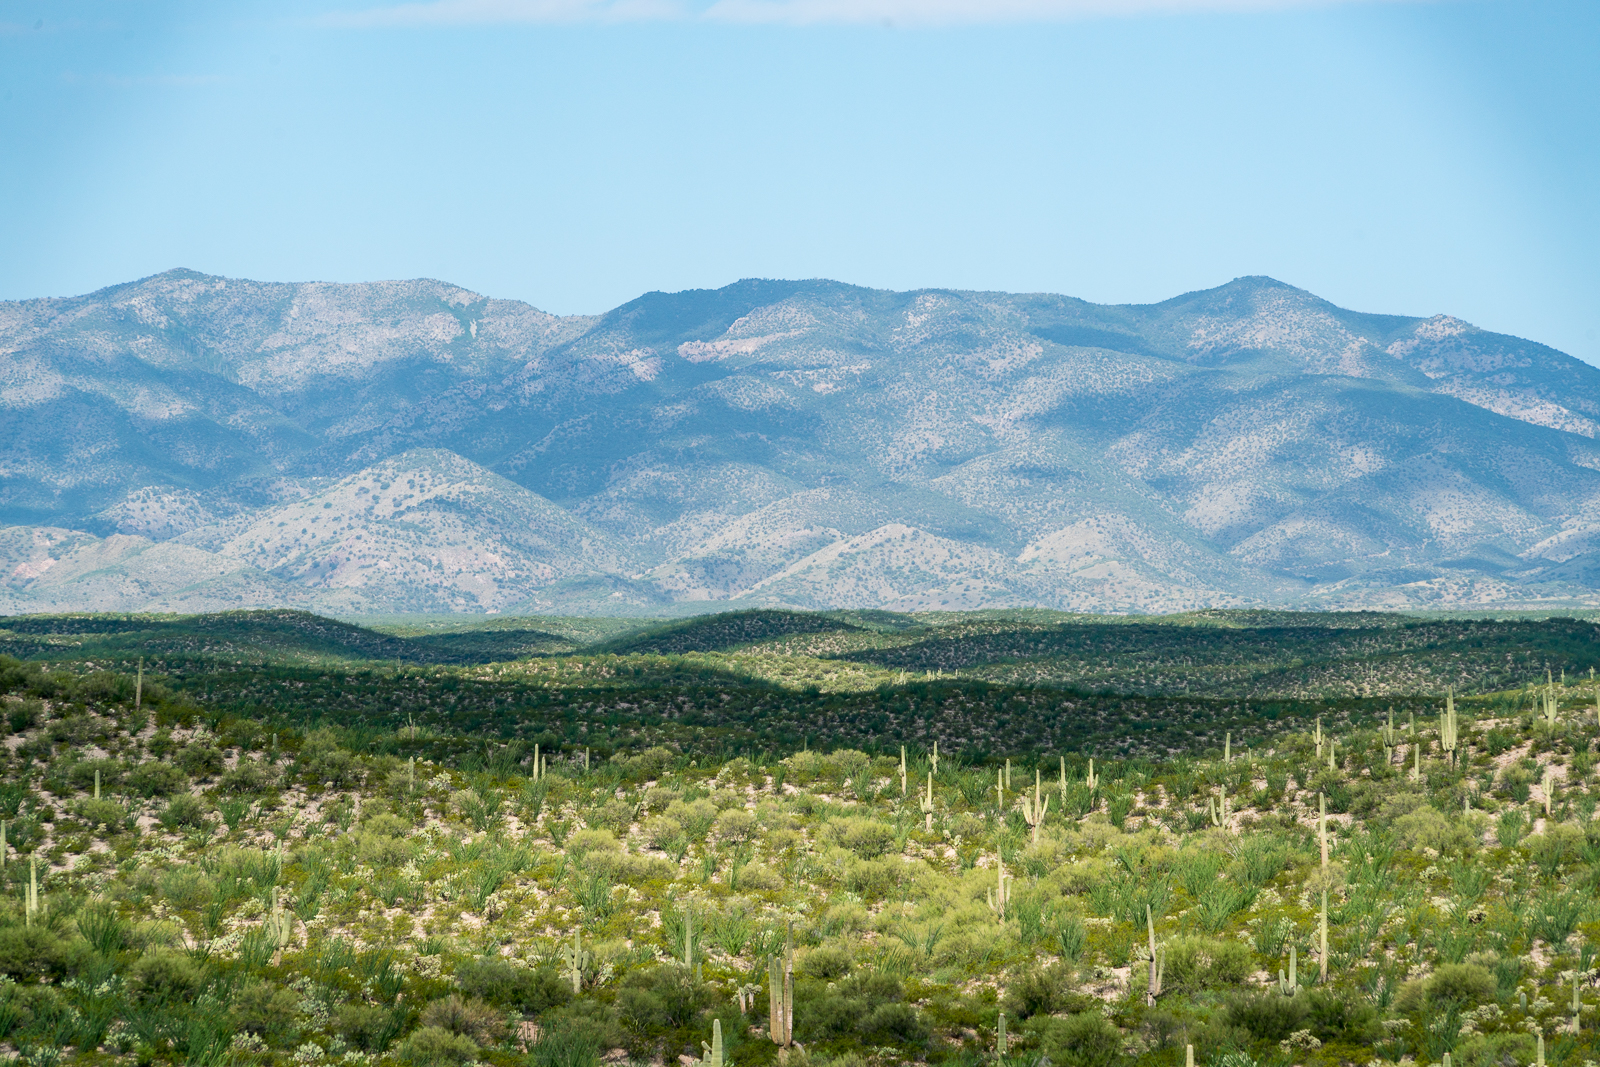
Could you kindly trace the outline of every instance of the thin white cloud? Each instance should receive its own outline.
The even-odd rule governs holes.
[[[685,9],[673,0],[421,0],[415,2],[323,16],[319,21],[325,25],[360,28],[369,27],[454,25],[530,24],[653,21],[686,17]]]
[[[685,4],[684,0],[415,0],[407,3],[325,15],[319,21],[325,25],[353,27],[630,22],[670,20],[703,20],[732,23],[795,25],[943,25],[1058,22],[1077,19],[1166,14],[1270,11],[1361,3],[1423,2],[1419,0],[714,0],[709,6]]]
[[[730,22],[797,25],[836,24],[949,25],[960,24],[1052,22],[1078,19],[1164,14],[1268,11],[1331,6],[1352,0],[717,0],[704,12],[704,18]],[[1365,0],[1369,2],[1404,2],[1400,0]]]

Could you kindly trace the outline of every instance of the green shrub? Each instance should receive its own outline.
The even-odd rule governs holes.
[[[147,797],[168,796],[188,789],[189,778],[178,766],[159,760],[153,760],[134,767],[124,778],[124,784],[128,790],[138,796]]]
[[[384,1051],[400,1028],[403,1013],[363,1003],[346,1003],[334,1008],[329,1027],[358,1050],[375,1053]]]
[[[275,768],[256,760],[240,759],[234,768],[222,774],[217,784],[218,792],[235,795],[261,792],[276,785],[279,777]]]
[[[194,909],[210,902],[214,897],[216,886],[203,872],[192,867],[176,867],[160,874],[159,882],[161,895],[173,906],[180,910]]]
[[[354,755],[340,746],[332,730],[320,729],[307,735],[301,745],[297,763],[301,772],[312,785],[328,784],[337,790],[357,783],[361,776],[361,768]]]
[[[159,816],[160,823],[169,830],[197,828],[205,823],[205,807],[198,797],[185,793],[174,796]]]
[[[148,952],[135,962],[129,971],[130,985],[142,998],[160,1003],[168,1003],[184,1000],[198,991],[204,976],[199,965],[186,954],[172,949],[158,948]]]
[[[1239,986],[1254,970],[1252,953],[1248,946],[1238,941],[1193,937],[1177,937],[1168,942],[1165,964],[1164,989],[1180,993],[1193,992],[1208,988],[1226,988]]]
[[[585,820],[591,826],[607,830],[619,835],[625,834],[632,825],[638,813],[637,804],[615,798],[585,813]]]
[[[225,765],[223,754],[215,745],[201,742],[187,744],[177,752],[176,759],[179,767],[187,774],[195,778],[207,778],[221,773]]]
[[[669,964],[634,973],[628,977],[618,995],[617,1004],[622,1023],[635,1037],[646,1039],[699,1028],[704,1014],[716,1003],[712,989],[682,966]]]
[[[1051,1016],[1039,1017],[1028,1021],[1025,1028],[1037,1038],[1039,1051],[1054,1064],[1066,1067],[1110,1067],[1121,1058],[1122,1034],[1098,1011],[1085,1011],[1063,1018]]]
[[[296,1019],[300,997],[290,990],[260,981],[252,981],[239,988],[235,993],[230,1014],[231,1022],[236,1029],[263,1036],[279,1044],[288,1044],[292,1039],[291,1030]]]
[[[455,993],[427,1004],[421,1015],[421,1022],[424,1027],[436,1027],[470,1038],[479,1046],[494,1046],[504,1041],[508,1035],[506,1014],[479,1000],[462,998]]]
[[[1002,1005],[1008,1016],[1022,1021],[1036,1015],[1046,1015],[1083,1011],[1089,1009],[1088,997],[1073,991],[1073,975],[1069,968],[1060,963],[1047,967],[1030,969],[1015,977],[1007,987]]]
[[[479,1049],[471,1039],[436,1026],[425,1026],[416,1030],[401,1043],[398,1050],[398,1059],[412,1067],[455,1067],[476,1061]]]
[[[102,790],[108,790],[121,781],[123,773],[123,766],[119,761],[111,759],[87,759],[73,763],[68,772],[67,777],[69,784],[82,791],[91,792],[94,785],[96,770],[100,773]]]
[[[831,980],[848,975],[852,965],[852,956],[848,949],[836,944],[826,944],[812,949],[801,957],[798,966],[801,973],[817,979]]]
[[[726,844],[737,845],[743,844],[755,838],[760,829],[755,816],[743,808],[731,808],[720,813],[714,822],[714,831],[718,840]]]
[[[476,957],[459,963],[455,973],[456,984],[464,994],[504,1008],[513,1009],[537,1017],[549,1009],[567,1003],[572,997],[570,986],[552,967],[531,968],[515,966],[497,957]]]
[[[699,799],[687,803],[680,800],[669,803],[664,813],[665,817],[674,821],[681,825],[689,839],[695,841],[704,840],[713,825],[718,813],[716,808],[709,800]]]
[[[1499,1033],[1474,1035],[1463,1038],[1454,1049],[1453,1062],[1461,1067],[1500,1067],[1534,1063],[1536,1055],[1536,1041],[1532,1034],[1525,1033],[1503,1032]]]
[[[1396,1010],[1405,1015],[1430,1014],[1452,1010],[1460,1011],[1494,999],[1496,990],[1495,978],[1486,967],[1475,963],[1442,964],[1428,978],[1409,981],[1402,986],[1396,1000]]]
[[[861,858],[869,860],[883,856],[894,850],[896,842],[893,827],[873,819],[858,817],[849,817],[829,824],[829,828],[839,843]]]
[[[593,1032],[586,1028],[569,1025],[562,1025],[544,1030],[537,1041],[529,1048],[528,1061],[529,1067],[598,1067],[600,1060],[600,1044]]]
[[[1308,998],[1301,995],[1286,997],[1275,991],[1237,996],[1228,1002],[1226,1017],[1232,1025],[1241,1028],[1260,1041],[1277,1042],[1306,1027],[1309,1010]]]
[[[103,797],[98,800],[90,798],[76,802],[73,806],[73,814],[91,826],[112,828],[121,823],[127,816],[127,811],[116,801]]]
[[[67,945],[57,935],[41,925],[0,927],[0,973],[19,980],[62,977],[66,972],[68,957]]]
[[[797,990],[796,1021],[797,1037],[823,1040],[851,1036],[867,1044],[909,1048],[924,1045],[929,1035],[926,1024],[910,1004],[905,1003],[903,990],[898,979],[884,973],[862,973],[845,978],[821,988],[808,984]]]
[[[1371,1043],[1383,1035],[1377,1012],[1370,1004],[1350,1002],[1336,991],[1319,989],[1308,992],[1307,996],[1309,1028],[1315,1036],[1325,1043],[1336,1041],[1354,1044]]]

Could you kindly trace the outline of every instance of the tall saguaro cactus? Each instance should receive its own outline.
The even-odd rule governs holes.
[[[581,993],[582,974],[590,958],[590,952],[581,948],[580,928],[574,927],[572,945],[563,952],[567,975],[570,980],[574,995]]]
[[[932,833],[932,819],[934,811],[933,792],[933,772],[930,768],[928,776],[926,794],[921,802],[920,809],[925,817],[925,832]]]
[[[1445,710],[1440,714],[1439,729],[1441,751],[1448,756],[1454,766],[1458,740],[1458,720],[1453,698],[1453,690],[1447,690],[1447,701]]]
[[[768,968],[769,986],[769,1038],[782,1049],[792,1046],[793,1020],[794,955],[791,931],[786,937],[783,953],[770,959]]]
[[[1159,949],[1156,940],[1151,906],[1147,904],[1146,911],[1149,946],[1149,972],[1146,1001],[1148,1006],[1153,1007],[1162,991],[1164,975],[1164,951]]]
[[[731,1067],[725,1059],[723,1037],[719,1018],[713,1018],[712,1042],[708,1043],[702,1042],[703,1059],[699,1062],[705,1067]]]
[[[1318,831],[1321,867],[1322,873],[1326,875],[1329,864],[1329,846],[1326,825],[1326,799],[1324,793],[1318,792]]]
[[[1287,972],[1280,968],[1277,983],[1278,992],[1286,996],[1294,996],[1297,992],[1299,987],[1297,969],[1297,947],[1291,943],[1289,951],[1289,960]]]
[[[1039,773],[1036,768],[1036,782],[1033,796],[1029,798],[1025,791],[1023,795],[1023,812],[1024,818],[1031,831],[1031,840],[1033,845],[1038,846],[1040,830],[1049,805],[1049,797],[1042,794],[1041,781]]]
[[[1319,982],[1326,983],[1328,975],[1329,960],[1328,937],[1328,893],[1325,887],[1321,894],[1321,904],[1319,920]]]
[[[1009,880],[1004,867],[1003,856],[997,854],[997,873],[996,886],[987,891],[987,899],[989,908],[995,915],[999,923],[1003,925],[1005,921],[1006,911],[1009,900]]]

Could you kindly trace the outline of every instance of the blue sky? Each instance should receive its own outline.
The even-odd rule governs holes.
[[[1269,274],[1361,311],[1456,315],[1600,362],[1600,4],[1449,0],[1329,3],[1258,0],[446,0],[393,6],[374,0],[167,4],[0,1],[0,299],[73,294],[177,266],[268,280],[435,277],[558,312],[599,312],[646,291],[718,286],[743,277],[829,277],[869,286],[1057,291],[1105,302],[1150,302],[1247,274]]]

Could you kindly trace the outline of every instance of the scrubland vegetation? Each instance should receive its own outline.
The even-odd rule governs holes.
[[[1145,1064],[1259,1065],[1385,1063],[1582,1066],[1600,1058],[1600,841],[1595,627],[1583,621],[1431,622],[1380,617],[1179,619],[1163,625],[1000,616],[928,620],[747,614],[580,640],[549,619],[503,630],[525,650],[535,629],[567,644],[550,656],[497,662],[487,629],[450,649],[306,618],[0,620],[0,821],[0,1049],[31,1066],[61,1063],[583,1067],[600,1062],[872,1067],[894,1063]],[[1095,670],[1103,686],[1073,686],[1072,672]]]

